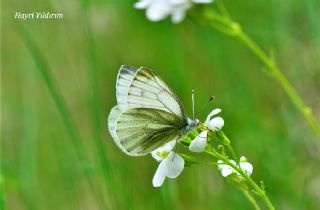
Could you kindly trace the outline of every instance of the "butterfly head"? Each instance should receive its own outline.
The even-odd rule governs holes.
[[[187,120],[187,124],[185,128],[184,129],[185,132],[188,132],[196,128],[200,123],[201,122],[197,119],[191,120],[193,119],[188,118]]]

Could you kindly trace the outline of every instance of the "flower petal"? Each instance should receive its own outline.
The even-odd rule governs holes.
[[[168,0],[168,2],[172,5],[179,5],[189,3],[189,1],[187,0]]]
[[[206,125],[208,128],[209,129],[212,131],[216,131],[221,129],[224,125],[224,120],[220,117],[216,117],[214,118],[208,122],[207,121]]]
[[[233,173],[236,173],[236,171],[230,166],[226,164],[221,160],[218,160],[217,165],[218,163],[218,169],[220,170],[223,177],[226,177]],[[231,159],[230,162],[235,165],[236,165],[236,162],[235,161]]]
[[[153,178],[153,180],[152,182],[154,187],[160,187],[163,183],[166,177],[171,178],[176,178],[181,173],[184,168],[184,159],[180,156],[172,151],[170,151],[169,155],[160,163]]]
[[[232,164],[237,166],[237,163],[232,159],[230,159],[230,161]]]
[[[210,121],[211,117],[221,112],[221,109],[217,109],[219,108],[212,110],[211,112],[207,117],[205,123],[206,121],[206,123]]]
[[[222,168],[221,173],[223,177],[226,177],[230,175],[230,174],[234,173],[234,169],[229,166],[230,165],[226,165]]]
[[[135,3],[134,6],[134,8],[139,9],[144,9],[148,7],[152,1],[153,0],[140,0],[140,1]]]
[[[168,152],[172,150],[173,150],[174,146],[175,148],[176,143],[176,139],[172,140],[169,142],[165,144],[161,147],[157,148],[163,150],[164,151],[168,151]]]
[[[227,165],[225,164],[223,164],[225,163],[221,160],[218,160],[217,162],[217,166],[220,171]]]
[[[193,3],[211,3],[214,1],[212,0],[192,0]]]
[[[191,143],[189,146],[189,150],[193,152],[203,152],[205,148],[207,140],[207,131],[208,133],[207,129],[206,131],[201,132]]]
[[[171,151],[167,158],[166,158],[160,163],[166,164],[167,170],[167,175],[165,175],[169,178],[175,178],[180,175],[184,168],[184,159],[180,156],[172,151]]]
[[[160,187],[163,183],[167,175],[168,169],[167,165],[163,160],[159,165],[153,178],[152,183],[154,187]]]
[[[165,18],[171,13],[171,9],[172,9],[170,5],[169,5],[167,1],[162,1],[157,0],[157,1],[152,2],[148,8],[147,7],[146,14],[147,18],[151,21],[159,21]]]
[[[186,11],[184,10],[176,10],[172,13],[171,18],[171,20],[172,22],[177,24],[178,23],[183,22],[181,21],[185,18],[186,14]]]
[[[185,18],[186,14],[186,12],[192,5],[191,3],[187,1],[188,2],[183,2],[182,4],[174,6],[172,9],[171,15],[171,19],[173,23],[179,23]],[[176,0],[174,1],[178,1],[180,0]]]
[[[251,164],[248,162],[242,162],[244,163],[240,163],[240,168],[244,171],[250,176],[251,175],[253,171],[253,167],[252,164]]]
[[[173,140],[158,148],[151,152],[152,157],[158,161],[162,161],[165,157],[158,155],[161,153],[165,153],[165,152],[169,153],[174,147],[176,144],[176,139]]]
[[[163,160],[164,158],[163,157],[158,155],[159,153],[160,152],[155,150],[151,152],[152,157],[159,162]]]

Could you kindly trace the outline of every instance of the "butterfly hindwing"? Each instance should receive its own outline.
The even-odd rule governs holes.
[[[120,113],[117,106],[112,109],[112,110],[109,116],[109,130],[116,144],[127,154],[133,156],[138,156],[147,154],[164,144],[174,139],[177,139],[181,134],[180,129],[184,126],[185,121],[173,114],[159,109],[143,108],[132,108]]]
[[[119,106],[114,106],[111,111],[108,117],[108,128],[111,135],[117,145],[121,148],[120,140],[119,139],[116,132],[117,120],[118,120],[121,113]]]

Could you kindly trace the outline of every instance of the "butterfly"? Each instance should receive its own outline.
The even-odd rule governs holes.
[[[116,93],[117,105],[113,107],[108,117],[108,129],[114,141],[119,148],[128,155],[133,156],[141,156],[149,153],[172,140],[178,140],[192,130],[199,124],[199,120],[188,118],[178,97],[166,83],[155,73],[150,69],[143,67],[136,69],[130,66],[122,65],[117,75],[116,88]]]

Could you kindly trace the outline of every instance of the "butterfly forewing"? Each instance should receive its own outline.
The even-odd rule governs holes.
[[[160,78],[160,77],[150,70],[146,68],[142,67],[137,70],[134,68],[129,66],[123,65],[120,69],[117,80],[116,90],[117,92],[117,100],[120,110],[123,110],[127,108],[150,108],[159,109],[164,111],[169,112],[178,116],[185,119],[185,114],[181,103],[179,99],[175,94]]]

